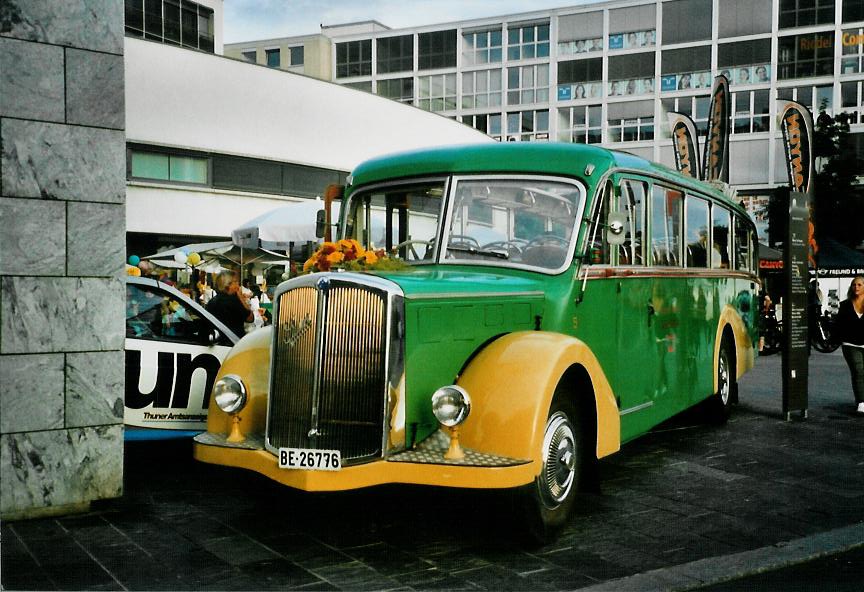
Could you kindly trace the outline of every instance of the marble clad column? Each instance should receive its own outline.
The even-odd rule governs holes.
[[[124,357],[125,162],[123,33],[123,2],[119,0],[3,0],[0,15],[0,381],[0,519],[14,519],[85,510],[91,501],[122,495]]]

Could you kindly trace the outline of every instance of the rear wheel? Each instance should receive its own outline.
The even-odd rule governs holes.
[[[561,395],[557,394],[550,409],[544,432],[541,451],[542,467],[534,482],[519,489],[519,496],[523,511],[524,524],[529,540],[535,543],[546,543],[553,539],[565,524],[573,506],[581,484],[585,458],[585,445],[583,431],[573,406]]]

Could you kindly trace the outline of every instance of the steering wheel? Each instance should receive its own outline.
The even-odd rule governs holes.
[[[548,268],[556,268],[562,264],[569,244],[568,240],[552,233],[547,232],[532,238],[524,247],[522,251],[522,263]]]
[[[531,239],[522,247],[523,251],[532,248],[540,246],[556,246],[562,248],[566,248],[569,244],[569,240],[562,237],[551,232],[545,232]]]
[[[405,247],[410,247],[410,252],[412,253],[415,260],[421,259],[414,248],[414,245],[423,245],[427,248],[424,253],[424,257],[431,252],[435,240],[434,238],[429,240],[422,240],[410,239],[399,243],[392,248],[392,251],[396,252]]]
[[[449,241],[448,246],[470,247],[479,248],[479,242],[474,237],[463,235],[451,234],[449,237]]]
[[[508,240],[496,241],[483,245],[482,250],[502,250],[508,252],[512,258],[512,256],[520,254],[527,244],[524,240],[515,239],[513,240]]]

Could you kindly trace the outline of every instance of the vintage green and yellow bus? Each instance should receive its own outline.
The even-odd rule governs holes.
[[[250,469],[291,487],[309,491],[335,491],[392,483],[512,490],[525,510],[517,514],[534,537],[547,540],[565,523],[587,466],[681,411],[702,403],[718,421],[726,419],[737,396],[737,379],[754,365],[757,343],[755,229],[746,212],[723,191],[632,155],[592,146],[548,143],[494,143],[413,151],[370,160],[355,168],[344,191],[337,242],[328,243],[304,266],[311,272],[280,284],[275,292],[273,325],[243,338],[225,359],[211,399],[206,432],[196,437],[194,455],[200,461]]]

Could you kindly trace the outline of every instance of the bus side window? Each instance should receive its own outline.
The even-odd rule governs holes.
[[[708,237],[709,227],[708,223],[709,217],[709,208],[707,200],[688,195],[685,204],[686,264],[687,268],[707,268]]]
[[[621,195],[618,207],[625,212],[626,216],[624,243],[619,246],[619,265],[644,265],[643,253],[644,233],[644,214],[645,198],[647,194],[647,183],[640,181],[627,179],[621,182]]]
[[[712,241],[713,243],[711,267],[715,269],[726,269],[730,268],[730,237],[731,223],[730,212],[717,204],[712,205]]]
[[[652,191],[650,208],[651,212],[651,236],[652,264],[658,266],[677,266],[681,264],[680,251],[682,229],[681,228],[681,212],[683,204],[683,194],[675,190],[655,185]]]
[[[750,242],[750,234],[748,226],[737,216],[735,218],[735,241],[736,263],[736,269],[743,271],[751,271],[751,260],[752,246]]]
[[[595,208],[594,216],[590,227],[588,236],[589,244],[586,254],[590,264],[610,264],[611,260],[609,244],[606,240],[606,226],[610,203],[613,193],[613,186],[610,180],[604,187],[602,192],[599,197],[600,201]]]

